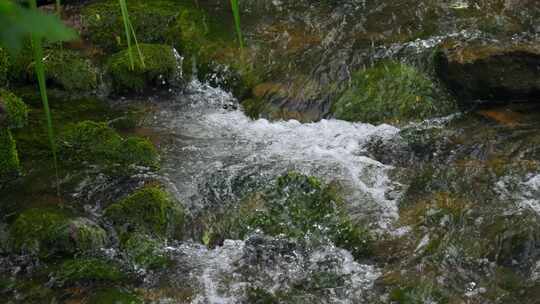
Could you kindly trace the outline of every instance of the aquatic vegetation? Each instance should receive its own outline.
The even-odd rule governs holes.
[[[132,232],[138,232],[156,236],[178,238],[181,236],[184,222],[184,209],[176,202],[163,190],[156,186],[148,186],[137,191],[121,201],[115,203],[106,208],[104,214],[115,226],[119,233]]]
[[[442,100],[435,97],[437,92],[436,85],[429,77],[411,66],[393,61],[383,61],[370,68],[356,72],[353,76],[351,87],[345,92],[334,105],[334,114],[336,118],[352,121],[357,121],[374,123],[387,122],[396,122],[412,120],[421,120],[426,118],[449,113],[455,106],[452,101]]]
[[[172,83],[176,74],[177,64],[172,48],[166,45],[148,44],[141,44],[140,48],[145,61],[144,66],[140,60],[136,62],[134,69],[131,65],[129,57],[129,50],[125,50],[115,54],[110,58],[107,64],[107,70],[111,76],[114,88],[119,93],[135,91],[139,92]]]
[[[44,62],[44,66],[46,73],[46,79],[69,92],[74,92],[78,93],[83,92],[87,92],[97,88],[98,74],[96,69],[89,60],[83,57],[79,52],[66,49],[49,49],[45,50],[46,56]]]

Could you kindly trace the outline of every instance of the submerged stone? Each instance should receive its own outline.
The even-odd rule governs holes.
[[[229,211],[210,220],[205,238],[208,245],[215,246],[225,239],[243,239],[255,232],[260,232],[272,236],[285,236],[292,239],[301,240],[311,240],[318,242],[329,240],[339,247],[350,251],[356,259],[369,256],[372,251],[373,240],[369,231],[360,224],[355,223],[347,214],[344,208],[342,199],[334,186],[321,183],[318,179],[292,172],[278,178],[275,184],[264,191],[248,195],[235,210]]]
[[[141,61],[137,48],[133,47],[131,50],[134,61],[134,66],[131,65],[128,49],[115,54],[109,60],[107,64],[107,69],[112,79],[114,90],[119,93],[135,91],[136,92],[142,92],[151,88],[160,87],[174,83],[177,70],[177,64],[175,56],[171,47],[166,45],[150,44],[139,44],[140,51],[144,62]]]
[[[155,238],[141,233],[132,233],[122,245],[123,250],[126,252],[131,262],[135,268],[141,268],[155,270],[164,269],[172,263],[172,260],[168,258],[162,250],[164,243],[159,238]]]
[[[360,70],[354,74],[351,86],[339,99],[333,106],[334,117],[344,120],[374,123],[420,120],[435,116],[449,113],[454,107],[453,103],[437,95],[436,84],[426,75],[412,66],[394,61],[384,61],[364,70]]]
[[[159,187],[155,186],[148,186],[137,191],[121,201],[113,204],[106,209],[104,214],[115,226],[120,233],[131,232],[138,232],[145,233],[156,236],[178,238],[181,236],[184,220],[184,209],[176,202],[163,190]]]

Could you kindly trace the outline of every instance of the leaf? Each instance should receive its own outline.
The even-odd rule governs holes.
[[[13,3],[10,1],[0,1],[0,45],[4,47],[11,53],[15,53],[22,48],[23,41],[31,35],[38,39],[44,39],[50,42],[69,41],[77,38],[76,31],[64,25],[58,17],[54,15],[48,15],[42,12],[25,8]]]

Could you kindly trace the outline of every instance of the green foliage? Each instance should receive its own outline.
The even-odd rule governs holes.
[[[138,58],[134,67],[131,64],[130,59],[129,50],[122,51],[112,56],[108,62],[107,69],[112,78],[114,88],[119,92],[128,92],[135,91],[140,92],[155,86],[156,85],[162,85],[163,81],[169,82],[173,80],[177,69],[176,62],[172,48],[164,45],[140,44],[140,49],[145,60],[144,65]]]
[[[239,0],[230,0],[231,2],[231,6],[233,13],[235,23],[235,27],[237,35],[238,40],[241,48],[243,48],[243,43],[244,45],[241,28],[240,15]]]
[[[5,128],[0,128],[0,184],[14,177],[19,173],[20,169],[20,165],[15,142],[9,129]]]
[[[0,45],[7,48],[13,55],[22,48],[23,41],[30,35],[40,41],[44,39],[51,42],[74,40],[77,36],[74,30],[67,27],[55,16],[45,14],[37,10],[23,8],[11,1],[2,1],[0,4]]]
[[[162,250],[163,244],[161,240],[153,238],[147,235],[139,233],[132,233],[123,244],[123,248],[127,254],[132,264],[136,265],[136,268],[155,269],[163,269],[171,264],[171,260],[166,256]]]
[[[155,186],[142,188],[123,200],[112,205],[105,209],[105,215],[115,226],[119,232],[129,232],[134,231],[156,236],[169,237],[179,237],[184,223],[184,209],[176,202],[163,190]]]
[[[95,292],[90,298],[88,302],[90,304],[143,304],[143,300],[133,292],[119,288],[110,287],[112,288],[101,289]]]
[[[101,123],[90,121],[84,121],[77,124],[69,126],[62,135],[61,154],[64,158],[75,161],[85,161],[100,165],[107,166],[120,165],[120,170],[125,170],[132,165],[149,167],[156,169],[159,165],[159,159],[158,154],[154,146],[146,139],[135,137],[124,139],[114,130],[105,123]]]
[[[411,120],[421,120],[436,115],[449,113],[454,106],[452,103],[445,105],[446,101],[436,97],[436,87],[429,77],[411,66],[393,61],[383,61],[372,67],[358,72],[353,75],[351,87],[344,93],[334,105],[333,109],[336,118],[352,121],[357,121],[373,123],[390,122],[397,122]]]
[[[6,90],[0,89],[0,104],[4,105],[7,111],[8,118],[7,119],[7,128],[19,128],[24,127],[27,121],[28,117],[28,109],[25,103],[18,97],[14,94]]]
[[[115,282],[120,281],[126,278],[126,276],[120,269],[120,268],[111,262],[96,258],[79,258],[77,259],[66,260],[60,267],[55,276],[60,284],[61,285],[72,285],[78,283],[105,282]]]

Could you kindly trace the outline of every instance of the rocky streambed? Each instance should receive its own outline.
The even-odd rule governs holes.
[[[228,2],[164,0],[127,2],[145,63],[130,71],[117,1],[66,1],[62,19],[80,32],[81,41],[61,45],[47,44],[45,62],[57,139],[59,167],[54,169],[28,47],[16,55],[0,51],[0,295],[7,303],[484,303],[537,303],[540,287],[540,190],[539,175],[540,84],[537,19],[540,10],[536,1],[241,1],[244,48],[239,47]]]

